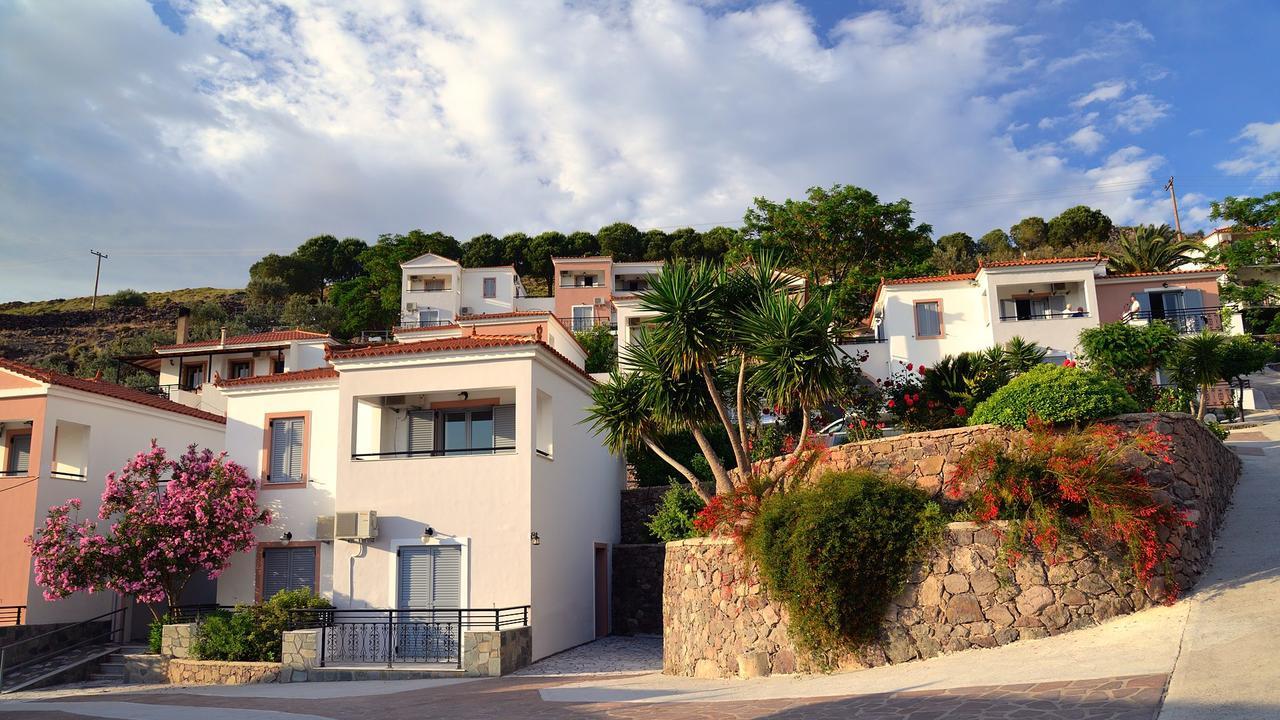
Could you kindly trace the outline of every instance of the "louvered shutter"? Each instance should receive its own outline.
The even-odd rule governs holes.
[[[401,547],[398,552],[398,608],[431,608],[431,589],[433,556],[431,547]]]
[[[304,439],[304,421],[299,418],[288,421],[290,428],[289,463],[287,474],[290,482],[300,482],[304,479],[302,475]]]
[[[410,454],[429,454],[435,450],[435,411],[410,411],[409,416],[409,431],[408,450]]]
[[[461,580],[461,547],[456,545],[433,546],[433,579],[431,591],[432,608],[461,608],[460,588]]]
[[[265,602],[282,590],[288,589],[290,577],[290,548],[265,548],[263,552],[263,565],[262,598]]]
[[[24,473],[29,470],[31,437],[29,433],[11,436],[8,461],[8,471],[17,474]]]
[[[288,473],[290,431],[287,421],[276,419],[271,421],[271,434],[269,482],[286,482],[288,478]]]
[[[493,432],[494,438],[493,445],[495,449],[514,449],[516,443],[515,434],[515,405],[499,405],[493,407]]]
[[[290,561],[288,583],[288,589],[307,588],[315,592],[316,560],[316,549],[312,547],[289,548],[290,556]]]

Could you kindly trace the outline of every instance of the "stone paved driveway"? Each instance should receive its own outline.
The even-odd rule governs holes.
[[[645,636],[627,637],[609,636],[543,659],[515,673],[518,676],[542,676],[565,677],[588,675],[605,675],[662,672],[662,637]]]
[[[559,682],[553,678],[522,677],[475,681],[388,694],[308,699],[305,685],[262,687],[263,697],[184,693],[180,690],[147,694],[114,694],[110,696],[49,702],[0,705],[0,718],[7,720],[52,720],[92,718],[179,718],[189,720],[293,720],[377,718],[381,720],[421,720],[435,718],[454,720],[617,718],[627,720],[659,720],[693,718],[709,720],[858,718],[862,720],[986,720],[1000,718],[1072,720],[1151,720],[1156,717],[1166,678],[1163,674],[1062,682],[913,691],[851,697],[711,702],[654,702],[562,703],[543,701],[538,692]],[[360,693],[357,683],[349,685],[354,693]]]

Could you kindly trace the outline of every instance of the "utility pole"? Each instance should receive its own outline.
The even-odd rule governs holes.
[[[89,252],[97,257],[97,268],[95,272],[95,283],[92,302],[91,303],[91,310],[96,310],[96,301],[98,294],[101,261],[109,257],[105,254],[91,249]]]
[[[1173,176],[1170,177],[1163,190],[1168,191],[1171,196],[1173,209],[1175,217],[1175,225],[1177,234],[1179,241],[1183,241],[1184,237],[1181,228]]]

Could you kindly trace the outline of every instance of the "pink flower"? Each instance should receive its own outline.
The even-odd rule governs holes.
[[[913,365],[912,363],[908,363],[905,368],[909,371],[914,370]]]
[[[864,419],[860,419],[859,422],[861,428],[865,428],[868,426],[868,422]]]
[[[918,366],[918,371],[919,375],[923,376],[926,374],[927,368],[923,365]]]

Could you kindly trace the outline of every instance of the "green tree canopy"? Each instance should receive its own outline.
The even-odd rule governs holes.
[[[474,237],[463,245],[463,251],[459,263],[465,267],[492,267],[509,263],[503,242],[493,235],[486,233]]]
[[[1085,247],[1096,250],[1102,249],[1108,242],[1112,229],[1112,220],[1100,211],[1083,205],[1079,205],[1067,209],[1047,223],[1047,242],[1055,248]]]
[[[645,236],[633,225],[623,222],[619,222],[602,227],[596,234],[599,244],[599,252],[604,255],[611,255],[615,261],[623,262],[645,260],[646,243]]]
[[[1001,229],[996,228],[986,233],[977,242],[977,253],[985,257],[989,256],[995,259],[1001,259],[1010,256],[1015,252],[1013,242],[1008,233]]]
[[[930,239],[932,226],[915,222],[910,201],[903,199],[883,204],[876,195],[863,188],[837,184],[830,188],[812,187],[803,200],[789,200],[779,203],[759,197],[745,215],[742,243],[752,251],[769,250],[780,253],[784,264],[804,274],[814,291],[828,295],[836,304],[838,321],[866,315],[879,280],[885,276],[904,276],[919,272],[926,267],[933,245]]]

